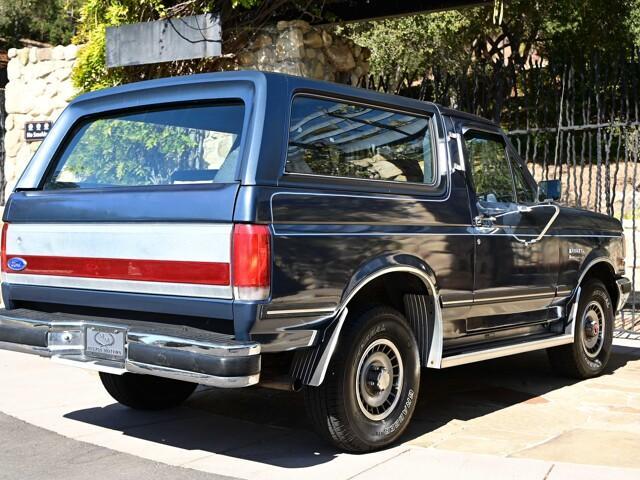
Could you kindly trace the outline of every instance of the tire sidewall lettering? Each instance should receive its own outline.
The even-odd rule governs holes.
[[[368,419],[356,408],[353,414],[360,419],[363,423],[368,425],[369,434],[372,441],[381,442],[386,438],[399,435],[407,422],[412,416],[417,396],[419,384],[415,384],[414,378],[408,373],[415,368],[419,368],[419,360],[405,353],[402,347],[411,345],[411,340],[406,341],[403,331],[413,335],[395,321],[382,320],[367,331],[357,344],[353,361],[353,379],[349,384],[354,388],[358,388],[355,384],[355,376],[358,363],[364,352],[372,342],[380,338],[387,338],[400,348],[403,361],[408,367],[405,371],[404,384],[400,392],[401,400],[388,418],[375,422]]]
[[[375,336],[376,336],[387,331],[386,323],[381,323],[378,325],[369,332],[367,334],[361,341],[357,351],[357,356],[358,358],[362,355],[363,351],[367,348]]]
[[[381,431],[375,433],[379,436],[388,435],[394,432],[404,423],[407,418],[413,404],[415,395],[414,391],[411,387],[407,393],[407,398],[404,404],[403,408],[398,417],[392,424],[382,429]]]

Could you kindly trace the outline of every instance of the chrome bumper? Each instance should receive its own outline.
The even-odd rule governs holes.
[[[163,377],[218,387],[235,388],[253,385],[259,383],[261,363],[260,346],[257,342],[237,342],[230,336],[187,327],[145,322],[137,322],[106,318],[41,312],[23,309],[13,310],[0,309],[0,349],[16,351],[47,357],[58,362],[114,374],[129,372]],[[88,329],[99,329],[119,335],[124,333],[124,354],[119,358],[108,358],[104,355],[92,353],[87,350]]]
[[[631,292],[632,288],[632,284],[630,280],[624,277],[615,280],[619,291],[618,300],[616,308],[616,312],[620,311],[626,304]]]

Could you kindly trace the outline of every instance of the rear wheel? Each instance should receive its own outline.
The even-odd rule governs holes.
[[[551,365],[558,372],[571,377],[583,379],[599,375],[605,368],[611,353],[614,313],[608,291],[601,281],[594,279],[583,284],[575,321],[574,343],[557,347],[548,350],[548,354]]]
[[[100,372],[100,378],[104,387],[113,398],[120,403],[134,409],[147,410],[159,410],[178,406],[188,398],[197,387],[198,384],[159,377],[129,373],[118,375]]]
[[[329,366],[324,382],[318,387],[306,387],[305,392],[307,407],[312,421],[319,434],[342,450],[358,452],[370,451],[384,447],[395,441],[406,428],[415,408],[419,389],[420,366],[416,341],[411,330],[403,316],[395,310],[387,307],[378,307],[361,314],[358,318],[347,320],[340,339],[337,350]]]

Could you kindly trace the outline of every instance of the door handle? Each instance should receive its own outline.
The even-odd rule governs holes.
[[[481,214],[473,218],[473,223],[475,227],[486,228],[492,228],[494,225],[495,220],[496,222],[496,217],[490,216],[486,216]]]

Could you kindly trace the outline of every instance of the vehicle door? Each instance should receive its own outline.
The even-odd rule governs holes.
[[[549,307],[555,295],[558,274],[559,252],[557,240],[547,234],[559,211],[555,205],[536,203],[537,195],[535,183],[516,153],[500,130],[466,124],[462,129],[463,144],[469,175],[470,200],[473,219],[475,247],[473,304],[467,320],[467,333],[509,329],[549,321]]]

